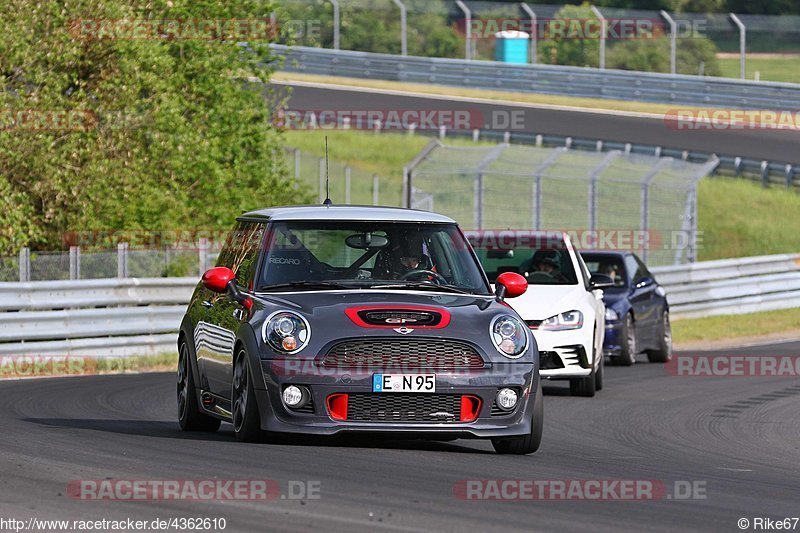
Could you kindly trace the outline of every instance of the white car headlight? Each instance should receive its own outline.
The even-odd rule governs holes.
[[[573,310],[552,316],[542,322],[537,329],[542,330],[552,330],[554,331],[578,329],[582,327],[583,323],[583,314],[579,311]]]
[[[503,355],[509,358],[514,359],[521,357],[524,353],[528,344],[528,338],[527,327],[520,320],[513,316],[509,315],[500,315],[494,318],[490,326],[490,335],[494,344],[499,352]]]
[[[306,319],[299,314],[289,311],[279,311],[270,315],[265,321],[262,327],[262,339],[278,352],[289,354],[297,353],[305,347],[310,339],[311,333],[310,327]]]
[[[605,315],[605,319],[608,321],[616,321],[620,318],[618,314],[614,309],[610,308],[606,308]]]

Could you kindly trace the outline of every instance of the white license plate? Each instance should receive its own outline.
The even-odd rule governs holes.
[[[373,392],[402,392],[425,393],[434,393],[436,389],[435,374],[373,374]]]

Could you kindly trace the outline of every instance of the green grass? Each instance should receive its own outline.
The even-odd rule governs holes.
[[[673,320],[672,325],[673,340],[677,344],[695,342],[723,340],[734,338],[763,336],[783,332],[800,330],[800,308],[793,308],[784,310],[763,312],[747,314],[718,316],[695,319]]]
[[[800,83],[800,54],[796,55],[774,56],[761,57],[757,56],[746,56],[746,78],[752,81],[755,77],[755,72],[759,71],[761,81],[771,81]],[[740,65],[738,57],[722,57],[717,59],[724,77],[739,78],[740,70]]]
[[[705,260],[786,253],[797,253],[800,248],[800,194],[778,187],[764,189],[757,183],[739,179],[714,177],[705,179],[700,182],[698,194],[698,227],[701,232],[699,260]]]

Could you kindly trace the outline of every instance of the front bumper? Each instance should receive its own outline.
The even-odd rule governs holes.
[[[436,373],[436,393],[404,393],[411,396],[456,395],[476,396],[482,400],[475,420],[471,422],[447,421],[422,422],[373,420],[360,421],[334,420],[329,413],[326,399],[332,394],[348,394],[369,395],[376,398],[388,393],[372,393],[373,373],[392,373],[391,369],[357,370],[321,368],[310,363],[306,365],[284,359],[261,360],[261,370],[265,389],[255,391],[261,418],[261,428],[267,431],[324,435],[352,432],[419,434],[480,438],[522,435],[531,431],[535,401],[542,401],[536,397],[539,389],[539,377],[534,363],[499,363],[485,369],[464,371],[419,370],[418,373]],[[280,395],[287,384],[303,385],[310,390],[313,407],[306,412],[298,412],[285,406]],[[520,395],[516,408],[509,412],[502,412],[494,405],[497,391],[505,386],[516,389]],[[395,373],[408,373],[414,371],[405,369]]]
[[[532,330],[540,353],[541,365],[540,374],[543,379],[565,379],[585,377],[589,376],[596,362],[592,360],[593,346],[594,339],[592,334],[592,330],[584,325],[583,327],[575,330],[556,331],[538,330]]]

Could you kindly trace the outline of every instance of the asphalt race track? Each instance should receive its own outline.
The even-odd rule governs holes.
[[[227,518],[227,531],[315,530],[319,531],[390,530],[500,531],[509,530],[566,531],[736,531],[739,518],[769,517],[775,519],[800,515],[800,383],[796,377],[679,377],[641,359],[631,368],[606,367],[606,388],[593,399],[569,397],[563,384],[545,387],[545,432],[541,450],[533,456],[495,456],[489,442],[465,440],[444,443],[416,441],[299,438],[271,444],[240,444],[226,423],[218,434],[186,434],[179,430],[175,414],[175,388],[173,374],[84,377],[0,382],[0,517],[23,519],[142,519],[192,517]],[[255,501],[85,501],[68,496],[66,488],[70,479],[271,479],[279,482],[285,494],[289,481],[320,481],[320,499]],[[459,480],[657,480],[673,498],[644,501],[477,501],[456,498],[453,488]],[[717,354],[800,355],[800,341],[726,351]],[[678,500],[675,481],[697,483],[705,498]]]
[[[509,112],[516,110],[523,112],[523,132],[567,136],[644,144],[782,162],[795,163],[786,159],[796,154],[800,133],[795,131],[759,129],[739,130],[709,130],[689,131],[670,128],[663,118],[646,118],[626,116],[613,112],[597,113],[574,110],[554,109],[508,104],[460,102],[455,98],[449,97],[434,98],[328,88],[293,85],[288,107],[298,110],[401,110],[478,111],[476,115],[491,121],[493,111]],[[283,90],[284,85],[275,85]]]

